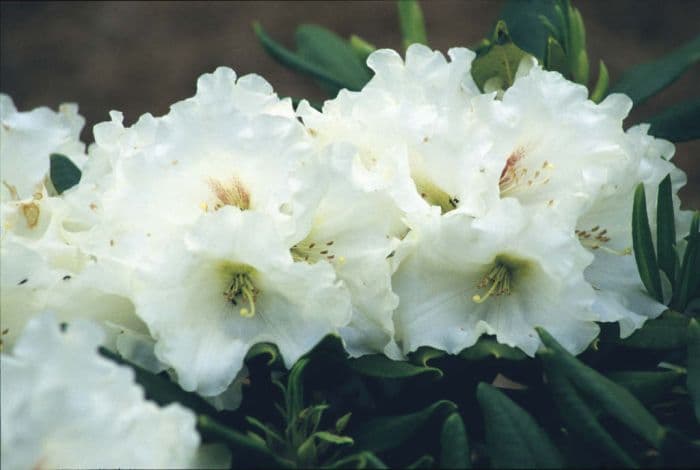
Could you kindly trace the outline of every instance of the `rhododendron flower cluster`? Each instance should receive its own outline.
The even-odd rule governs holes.
[[[360,92],[343,90],[317,110],[304,100],[295,108],[289,98],[280,99],[263,78],[220,68],[199,78],[195,96],[173,104],[165,116],[144,115],[129,127],[118,112],[94,128],[95,141],[86,151],[78,136],[84,122],[75,106],[19,112],[8,95],[1,98],[2,240],[3,464],[32,466],[42,462],[71,467],[78,448],[97,453],[118,451],[105,446],[104,421],[125,421],[108,432],[129,434],[122,444],[158,436],[159,459],[145,464],[190,466],[200,441],[186,410],[147,404],[128,373],[96,356],[97,343],[148,370],[168,373],[184,390],[198,393],[219,409],[238,407],[246,354],[256,343],[274,343],[288,368],[329,334],[339,335],[351,357],[380,353],[398,361],[425,345],[456,355],[486,334],[533,357],[542,344],[535,328],[543,327],[573,355],[582,352],[599,334],[599,322],[617,322],[624,338],[667,308],[646,293],[632,256],[631,209],[635,187],[643,182],[652,214],[658,185],[670,172],[676,210],[680,203],[676,195],[686,176],[671,163],[674,145],[648,135],[646,124],[622,129],[632,103],[624,94],[612,94],[596,105],[585,88],[524,58],[512,85],[504,91],[480,92],[469,70],[475,54],[464,48],[451,49],[447,56],[418,44],[407,49],[405,60],[393,50],[376,50],[367,61],[375,75]],[[49,178],[50,154],[62,154],[83,172],[79,184],[59,193]],[[64,421],[84,413],[72,399],[94,386],[105,398],[102,408],[65,431]],[[68,404],[40,417],[35,403],[48,392]],[[21,415],[32,412],[32,435],[9,432]],[[113,460],[120,466],[144,465],[138,454],[126,453],[131,460]],[[83,372],[80,391],[69,382],[77,371]],[[25,382],[37,390],[33,395],[19,391]],[[60,447],[57,440],[75,438],[83,438]],[[39,378],[38,367],[50,372]]]

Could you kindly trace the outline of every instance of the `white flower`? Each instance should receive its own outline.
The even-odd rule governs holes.
[[[639,125],[627,130],[628,152],[631,158],[628,166],[601,189],[590,209],[579,217],[576,232],[583,246],[589,249],[595,256],[594,261],[585,271],[586,279],[595,287],[597,296],[595,309],[600,315],[600,321],[620,322],[620,333],[623,339],[642,326],[648,318],[654,318],[668,308],[648,295],[640,279],[632,249],[632,210],[635,188],[640,183],[644,183],[648,214],[653,236],[656,237],[656,214],[658,185],[667,174],[671,175],[674,212],[678,217],[680,204],[676,191],[686,183],[685,174],[670,162],[676,148],[670,142],[647,135],[649,125]],[[687,234],[687,228],[685,233],[676,233],[679,240]]]
[[[36,192],[42,193],[45,178],[48,174],[51,153],[58,153],[68,156],[76,165],[81,166],[84,161],[84,145],[79,140],[79,135],[84,123],[84,118],[77,113],[77,106],[73,104],[62,104],[57,113],[43,106],[27,112],[18,112],[10,96],[0,94],[0,171],[2,187],[0,191],[0,201],[6,201],[30,198]]]
[[[135,384],[132,370],[101,357],[96,351],[104,336],[94,324],[81,321],[72,322],[63,333],[57,321],[47,313],[30,321],[11,355],[1,355],[2,447],[2,467],[8,470],[34,468],[184,468],[193,464],[200,439],[195,429],[195,415],[175,403],[162,408],[144,399],[143,390]]]
[[[196,391],[205,396],[219,395],[230,385],[243,365],[243,359],[251,346],[259,342],[271,342],[277,345],[288,367],[326,335],[336,332],[350,320],[350,303],[348,293],[337,281],[332,267],[326,263],[307,264],[294,262],[288,245],[278,236],[274,224],[266,214],[253,211],[241,211],[235,207],[226,207],[202,217],[182,242],[182,234],[178,233],[161,252],[160,262],[140,269],[139,286],[134,295],[136,311],[147,324],[157,342],[155,353],[160,360],[174,368],[180,385],[187,391]]]
[[[523,73],[492,107],[481,107],[481,116],[496,138],[489,152],[489,159],[500,162],[485,169],[490,182],[490,201],[500,198],[517,198],[524,207],[547,208],[573,224],[580,213],[589,206],[601,187],[630,165],[631,157],[627,152],[622,123],[632,104],[627,96],[613,93],[598,105],[588,100],[586,87],[570,82],[558,73],[545,71],[539,66],[524,61],[520,68],[529,69],[528,73]]]
[[[393,341],[393,329],[392,314],[398,303],[398,299],[391,289],[391,273],[388,259],[407,230],[401,219],[401,214],[388,192],[380,189],[368,190],[357,176],[357,169],[364,167],[356,147],[339,144],[328,146],[322,156],[322,164],[328,169],[331,183],[314,214],[310,232],[292,248],[292,253],[297,261],[311,263],[330,263],[349,290],[353,306],[353,320],[341,332],[347,350],[353,356],[371,353],[385,353],[395,358],[400,354]]]
[[[364,171],[358,171],[368,189],[386,189],[401,209],[408,213],[426,211],[430,205],[437,206],[444,212],[457,207],[481,207],[482,177],[478,168],[491,164],[483,158],[491,145],[487,129],[480,124],[478,108],[490,106],[493,95],[481,95],[471,77],[470,66],[475,54],[467,49],[455,48],[449,51],[450,63],[441,53],[417,44],[407,50],[405,63],[395,51],[381,50],[374,52],[368,59],[368,64],[376,73],[361,92],[341,91],[335,99],[326,102],[320,114],[303,102],[297,111],[320,145],[342,142],[353,144],[358,148]]]
[[[484,333],[495,335],[499,342],[520,348],[529,355],[534,355],[540,343],[534,326],[545,327],[565,348],[574,353],[580,353],[599,332],[590,308],[594,298],[592,288],[583,280],[583,270],[592,258],[566,229],[542,213],[536,218],[512,199],[505,199],[491,209],[487,215],[475,219],[456,210],[440,217],[429,216],[420,224],[413,226],[396,256],[400,263],[393,279],[393,286],[400,299],[399,306],[395,314],[396,333],[405,353],[423,346],[431,346],[454,354],[471,345]]]

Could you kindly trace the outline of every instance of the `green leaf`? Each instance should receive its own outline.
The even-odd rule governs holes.
[[[268,356],[265,360],[265,365],[271,366],[280,359],[279,351],[275,345],[270,343],[255,343],[249,350],[245,358],[246,362],[255,359],[253,358]]]
[[[560,367],[553,359],[554,353],[550,351],[540,351],[538,355],[542,358],[547,376],[548,384],[556,405],[568,430],[574,434],[574,438],[583,440],[590,448],[603,453],[613,459],[617,463],[632,468],[636,467],[634,460],[617,443],[613,438],[598,421],[593,411],[580,395],[566,376],[556,371]]]
[[[414,352],[409,355],[409,358],[412,363],[424,367],[428,367],[433,368],[429,364],[432,360],[440,358],[445,356],[447,354],[443,351],[431,347],[425,346],[420,347]]]
[[[692,319],[689,324],[688,333],[689,337],[687,355],[687,368],[688,372],[687,379],[687,387],[692,400],[696,419],[700,422],[700,324],[696,319]]]
[[[552,358],[548,372],[552,377],[560,375],[571,381],[572,385],[586,397],[594,402],[610,415],[658,449],[665,435],[665,431],[650,412],[627,390],[581,362],[559,345],[554,338],[543,329],[537,328],[538,332],[546,349],[543,354]]]
[[[477,388],[477,399],[484,413],[486,443],[491,462],[491,466],[495,468],[557,468],[563,466],[563,461],[558,451],[546,434],[531,416],[496,388],[484,383],[480,383]]]
[[[352,34],[349,39],[350,46],[358,59],[364,64],[366,63],[366,60],[369,55],[376,50],[376,46],[370,43],[359,36]]]
[[[422,10],[417,0],[398,0],[397,4],[400,27],[403,39],[404,48],[406,49],[412,44],[417,43],[427,45],[427,37]]]
[[[638,270],[642,281],[645,287],[651,296],[660,302],[663,301],[662,294],[661,281],[652,239],[650,226],[648,221],[646,199],[643,183],[639,183],[635,192],[632,219],[632,225],[633,247]]]
[[[547,39],[550,34],[546,23],[541,18],[547,19],[550,25],[556,24],[556,15],[554,10],[555,0],[508,0],[498,16],[509,25],[513,42],[521,48],[536,57],[542,62],[545,58]]]
[[[546,57],[545,55],[544,65],[547,70],[560,72],[564,76],[568,75],[568,68],[567,59],[563,49],[560,44],[555,38],[550,36],[547,41]]]
[[[374,452],[380,452],[398,447],[406,440],[414,435],[430,421],[432,417],[438,416],[442,422],[443,417],[457,409],[456,404],[446,400],[441,400],[415,413],[397,416],[384,416],[370,419],[359,425],[354,435],[357,447]]]
[[[279,466],[285,468],[290,468],[289,464],[278,458],[261,442],[237,431],[224,426],[208,416],[200,415],[197,421],[197,426],[200,433],[206,438],[213,439],[225,443],[233,450],[237,460],[241,459],[242,455],[248,455],[259,466]]]
[[[422,375],[434,379],[440,378],[443,374],[441,370],[433,367],[415,365],[405,361],[394,361],[381,354],[375,354],[373,355],[366,355],[356,359],[350,359],[348,363],[351,368],[363,375],[374,377],[387,378],[395,379],[413,377]]]
[[[672,194],[671,179],[670,174],[663,179],[659,185],[657,200],[657,248],[658,264],[660,269],[665,272],[672,285],[675,286],[675,275],[678,263],[675,248],[676,239],[675,226],[675,221]]]
[[[80,169],[67,157],[63,155],[54,153],[50,155],[50,166],[49,175],[54,188],[59,195],[79,183],[82,174]]]
[[[652,403],[661,397],[683,377],[683,374],[677,371],[619,371],[607,374],[608,378],[625,388],[643,403]]]
[[[475,345],[468,348],[459,353],[459,357],[466,360],[480,360],[488,357],[492,357],[497,359],[516,360],[521,360],[527,358],[526,354],[519,349],[515,348],[499,343],[494,338],[480,338]]]
[[[315,25],[301,25],[296,29],[295,38],[298,55],[309,62],[312,63],[332,76],[339,82],[345,84],[344,88],[359,90],[370,80],[371,74],[369,70],[358,57],[349,43],[334,33],[322,27]],[[331,93],[336,94],[339,88],[329,86]]]
[[[347,426],[347,425],[351,417],[352,414],[353,413],[349,412],[338,419],[335,424],[335,429],[337,433],[342,433]]]
[[[303,371],[310,361],[307,357],[301,357],[293,366],[289,373],[285,397],[288,420],[292,421],[301,415],[300,414],[304,407]]]
[[[601,102],[606,95],[609,85],[609,74],[607,68],[602,60],[599,60],[598,78],[594,87],[591,93],[590,98],[593,102],[597,103]]]
[[[449,415],[443,424],[440,441],[441,445],[440,464],[440,468],[449,469],[464,469],[471,468],[470,449],[469,450],[468,440],[463,421],[458,413],[454,413]]]
[[[572,60],[571,69],[572,75],[575,81],[586,86],[589,78],[589,64],[586,46],[585,29],[582,18],[578,9],[574,8],[567,4],[569,15],[569,49],[566,51],[571,62]]]
[[[483,90],[486,82],[492,79],[499,81],[504,89],[510,87],[514,82],[516,73],[521,60],[528,54],[514,44],[511,39],[505,22],[499,21],[493,34],[494,38],[492,44],[483,54],[479,56],[473,61],[471,71],[476,84]]]
[[[254,22],[253,26],[255,34],[268,54],[283,65],[300,72],[304,73],[321,82],[328,87],[334,89],[339,89],[346,88],[356,90],[360,88],[350,88],[349,84],[345,83],[337,77],[316,64],[289,50],[272,39],[264,30],[258,22]]]
[[[700,35],[669,54],[657,60],[636,66],[626,71],[619,81],[612,87],[611,92],[626,93],[637,105],[664,89],[672,83],[691,66],[700,59]]]
[[[681,267],[677,301],[678,310],[684,311],[690,301],[697,296],[700,285],[700,212],[695,212],[693,216],[685,250]]]
[[[154,374],[124,359],[120,356],[101,346],[98,351],[103,356],[121,365],[129,367],[134,371],[136,384],[137,383],[143,387],[147,398],[162,406],[165,406],[171,403],[178,403],[186,407],[191,409],[197,413],[215,416],[217,413],[214,407],[201,398],[198,394],[184,391],[179,385],[160,375]]]
[[[685,347],[687,343],[687,335],[688,317],[674,311],[668,310],[659,317],[655,319],[647,321],[642,328],[638,330],[629,337],[621,341],[621,344],[630,348],[660,350],[673,349]]]
[[[669,108],[659,114],[648,119],[651,126],[648,134],[675,142],[682,142],[700,138],[700,98],[688,100],[678,105]]]
[[[319,431],[314,433],[311,437],[315,438],[322,441],[335,445],[353,445],[354,441],[351,437],[338,435],[325,431]]]

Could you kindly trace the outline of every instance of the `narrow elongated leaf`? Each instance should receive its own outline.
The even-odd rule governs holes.
[[[480,338],[475,345],[464,350],[459,353],[459,357],[466,360],[480,360],[488,357],[492,357],[497,359],[520,360],[527,358],[526,354],[519,349],[515,348],[499,343],[494,338]]]
[[[345,88],[359,90],[368,82],[371,77],[370,71],[359,59],[348,42],[329,30],[316,25],[301,25],[296,29],[295,38],[298,55],[317,66],[331,75],[338,81],[345,84]],[[330,91],[334,93],[340,89],[333,87]]]
[[[259,23],[255,22],[253,25],[254,31],[257,37],[266,51],[276,60],[282,64],[292,69],[306,74],[335,89],[349,88],[349,85],[337,77],[310,61],[304,58],[298,54],[289,50],[275,41],[267,34]]]
[[[351,437],[338,435],[325,431],[318,431],[313,434],[312,437],[325,442],[335,445],[351,445],[355,442]]]
[[[665,431],[650,412],[627,390],[581,362],[559,345],[554,338],[543,329],[539,328],[537,330],[552,359],[548,371],[553,376],[560,375],[571,381],[572,385],[588,399],[593,401],[611,416],[654,446],[659,448],[664,437]]]
[[[354,434],[357,447],[374,452],[380,452],[398,447],[407,439],[411,437],[420,430],[435,416],[444,419],[443,417],[456,410],[456,404],[446,400],[441,400],[417,412],[405,415],[377,417],[364,422],[357,429]]]
[[[593,102],[598,103],[605,97],[608,89],[609,83],[609,74],[607,68],[601,59],[599,62],[598,78],[594,87],[591,93],[590,98]]]
[[[414,462],[406,466],[407,469],[428,469],[433,467],[434,463],[434,458],[430,455],[423,455],[418,459]]]
[[[274,344],[268,343],[257,343],[251,347],[246,356],[246,362],[255,359],[253,358],[261,357],[265,358],[265,362],[269,367],[280,359],[279,352],[277,348]]]
[[[669,140],[673,142],[682,142],[700,138],[700,98],[695,98],[687,101],[667,109],[661,113],[648,119],[648,121],[651,126],[649,131],[650,135]]]
[[[422,10],[417,0],[398,0],[397,4],[400,27],[403,39],[404,48],[408,48],[412,44],[417,43],[427,45],[427,37]]]
[[[467,436],[461,416],[457,413],[452,413],[444,422],[441,433],[441,439],[440,468],[447,469],[464,469],[471,468],[470,451]]]
[[[680,272],[680,278],[678,291],[677,304],[679,310],[684,311],[689,302],[700,294],[700,254],[700,212],[695,212],[691,222],[690,233],[686,239],[687,243]]]
[[[689,325],[689,337],[687,357],[688,357],[687,368],[688,372],[687,381],[687,385],[693,404],[696,419],[700,422],[700,324],[696,319],[692,319]]]
[[[351,35],[349,40],[350,46],[358,59],[360,60],[362,64],[365,64],[367,58],[370,54],[376,50],[376,46],[375,46],[362,38],[356,35]]]
[[[441,370],[436,368],[425,366],[415,365],[405,361],[394,361],[383,355],[377,354],[375,355],[366,355],[356,359],[351,359],[348,363],[351,368],[363,375],[375,377],[388,378],[407,378],[423,375],[435,379],[441,377],[443,374]]]
[[[681,380],[683,374],[677,371],[621,371],[607,374],[608,378],[625,388],[643,403],[652,403],[668,391]]]
[[[638,270],[642,281],[649,294],[660,302],[662,301],[662,295],[661,280],[651,234],[651,230],[648,221],[646,201],[644,187],[641,182],[637,187],[635,192],[632,219],[632,225],[633,247]]]
[[[565,375],[558,372],[561,366],[554,361],[554,352],[549,350],[538,353],[544,364],[549,386],[558,409],[568,429],[574,434],[575,438],[587,443],[590,448],[602,452],[617,463],[629,467],[636,467],[636,464],[626,451],[620,447],[614,439],[598,421],[594,413]]]
[[[567,59],[564,51],[559,42],[553,37],[548,37],[547,44],[546,55],[544,61],[544,65],[547,70],[560,72],[564,76],[568,76],[568,68]]]
[[[676,312],[670,310],[665,312],[659,317],[655,319],[647,321],[642,328],[638,330],[629,337],[621,341],[621,344],[632,348],[657,350],[672,349],[684,347],[687,343],[687,329],[689,318]]]
[[[665,272],[672,285],[675,285],[675,274],[677,267],[677,259],[675,249],[676,236],[675,229],[675,220],[673,206],[671,180],[669,173],[662,181],[659,185],[657,201],[657,248],[658,264],[660,269]]]
[[[50,154],[50,166],[49,175],[54,188],[59,195],[79,183],[82,174],[80,169],[66,156],[59,154]]]
[[[654,61],[638,65],[626,71],[619,81],[612,87],[611,92],[618,92],[627,94],[637,105],[667,87],[682,75],[684,71],[700,59],[700,35],[669,54]]]
[[[484,413],[486,440],[486,444],[493,468],[557,468],[562,467],[563,461],[557,449],[547,435],[530,415],[495,388],[485,383],[480,383],[477,388],[477,399]]]
[[[298,417],[304,407],[304,392],[302,376],[303,376],[303,372],[309,361],[307,357],[302,357],[293,366],[289,373],[285,397],[286,401],[288,419],[291,421]]]

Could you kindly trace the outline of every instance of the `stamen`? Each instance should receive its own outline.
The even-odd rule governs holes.
[[[217,200],[214,206],[214,210],[218,210],[227,205],[237,207],[242,210],[248,210],[250,207],[250,193],[238,178],[234,177],[225,183],[213,178],[209,179],[208,183]]]
[[[518,147],[508,158],[500,176],[499,182],[500,194],[504,197],[525,189],[547,184],[549,183],[550,179],[547,172],[553,169],[554,165],[545,160],[539,169],[535,169],[534,173],[529,173],[530,169],[523,166],[523,160],[526,156],[524,147]]]
[[[242,317],[251,318],[254,316],[256,311],[255,304],[256,297],[259,292],[255,287],[248,272],[239,272],[234,274],[231,283],[224,293],[224,297],[234,306],[238,306],[238,302],[242,301],[246,303],[248,307],[241,307],[239,313]]]
[[[472,295],[472,300],[477,303],[482,303],[492,296],[506,295],[510,295],[511,291],[511,280],[512,274],[510,269],[504,264],[497,261],[487,275],[483,277],[477,286],[479,289],[489,287],[485,295],[482,296],[478,294]]]

